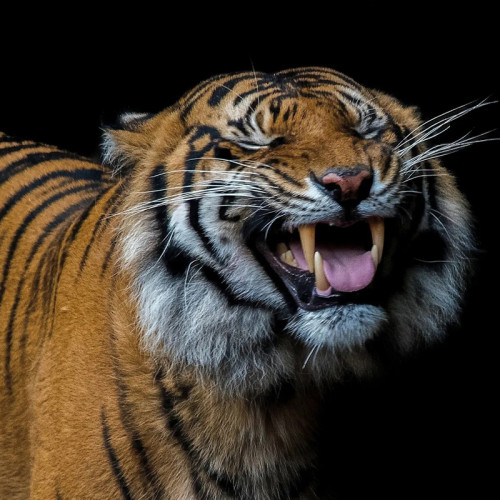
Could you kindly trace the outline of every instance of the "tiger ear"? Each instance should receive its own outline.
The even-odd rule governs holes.
[[[151,143],[151,126],[147,125],[155,115],[150,113],[137,113],[127,112],[120,115],[115,124],[103,127],[103,137],[102,146],[103,162],[111,165],[117,170],[136,164],[144,155],[145,151]]]

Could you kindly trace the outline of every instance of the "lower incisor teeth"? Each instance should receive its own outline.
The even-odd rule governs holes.
[[[323,264],[323,260],[319,252],[316,251],[314,255],[315,273],[315,284],[317,289],[323,291],[327,290],[330,286],[330,284],[326,278],[324,271]]]
[[[373,245],[377,247],[377,260],[374,262],[378,265],[381,261],[384,247],[384,240],[385,228],[384,219],[380,217],[372,217],[368,220],[372,236],[372,241]],[[372,254],[373,256],[373,249]]]
[[[292,265],[293,265],[293,260],[294,260],[292,252],[289,250],[288,250],[285,255],[286,261],[287,264]]]
[[[297,264],[296,259],[295,259],[291,250],[287,250],[287,251],[281,254],[280,257],[283,262],[291,266],[298,267]]]

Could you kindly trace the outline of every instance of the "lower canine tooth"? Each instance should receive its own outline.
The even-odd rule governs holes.
[[[326,277],[324,273],[323,262],[322,258],[319,252],[315,252],[314,256],[315,272],[315,283],[317,289],[323,291],[327,290],[331,286]]]
[[[372,238],[373,245],[377,247],[378,257],[376,264],[379,264],[381,260],[383,252],[384,244],[385,228],[384,219],[380,217],[371,217],[368,221],[370,227]]]
[[[375,265],[375,269],[376,269],[380,261],[379,258],[379,254],[378,249],[376,245],[373,245],[371,251],[371,255]]]

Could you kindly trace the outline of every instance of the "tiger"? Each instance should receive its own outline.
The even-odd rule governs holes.
[[[321,67],[304,67],[269,73],[246,71],[211,77],[184,94],[176,103],[157,113],[126,112],[103,131],[101,160],[93,160],[41,143],[0,135],[0,328],[1,334],[0,499],[224,499],[271,500],[336,498],[331,480],[320,475],[319,423],[333,387],[347,379],[371,380],[390,362],[446,339],[450,326],[458,323],[473,269],[474,221],[468,201],[438,157],[450,150],[446,145],[427,145],[453,121],[471,110],[469,105],[424,122],[418,110],[381,91],[368,89],[341,72]],[[468,145],[466,140],[452,144],[453,149]]]

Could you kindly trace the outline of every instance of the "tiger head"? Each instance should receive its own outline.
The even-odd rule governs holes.
[[[415,108],[406,107],[388,95],[366,89],[344,75],[326,68],[300,68],[272,74],[242,73],[213,77],[190,91],[173,106],[156,115],[127,113],[121,117],[119,127],[105,131],[105,159],[113,163],[129,187],[126,202],[120,213],[119,243],[121,268],[130,274],[144,347],[157,355],[162,351],[171,362],[194,366],[202,375],[231,390],[263,389],[280,379],[295,379],[299,373],[319,381],[335,379],[346,372],[364,373],[374,368],[378,343],[400,352],[442,337],[448,325],[457,319],[470,265],[472,244],[470,211],[451,174],[435,159],[437,149],[427,149],[425,138],[439,130],[449,115],[423,126]]]

